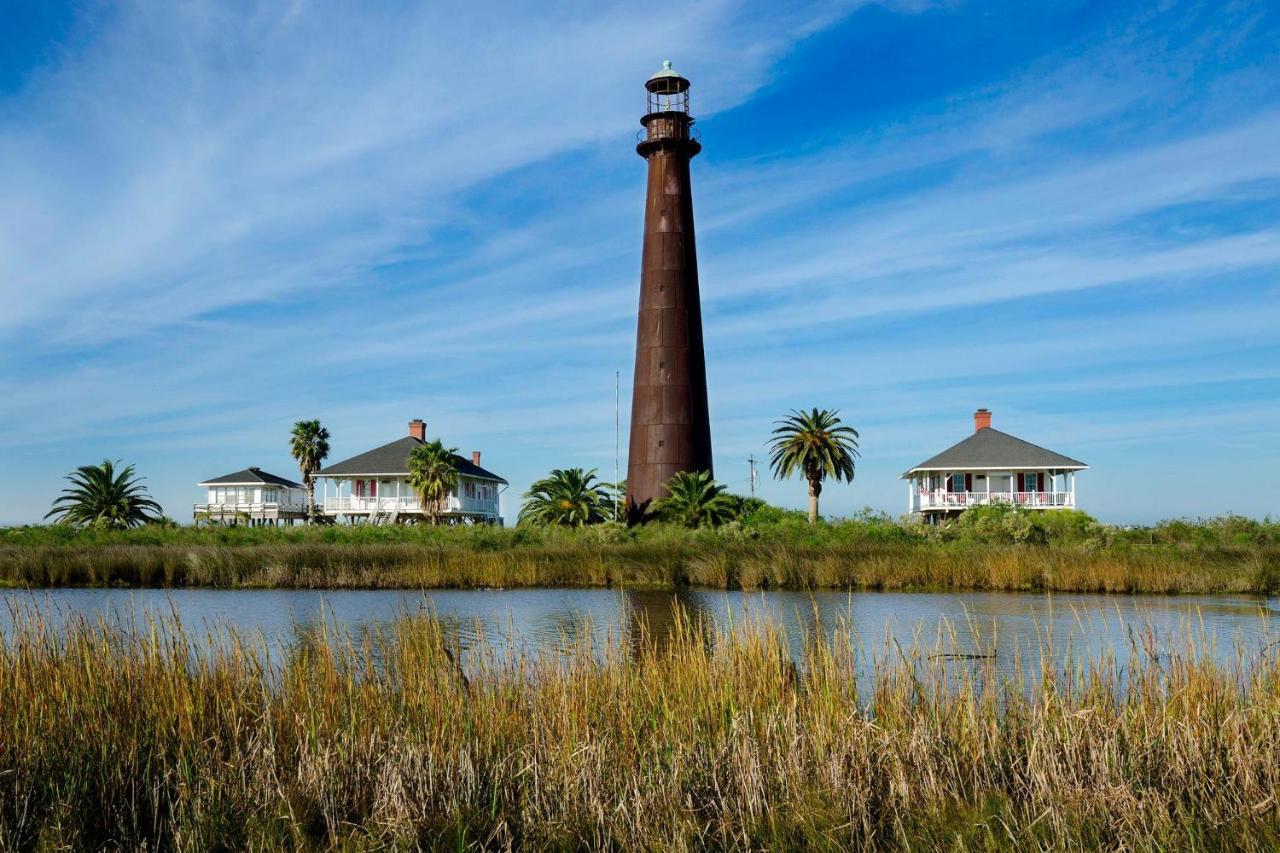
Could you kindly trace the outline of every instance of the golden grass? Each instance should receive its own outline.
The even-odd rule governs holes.
[[[729,589],[787,588],[1036,590],[1069,592],[1240,593],[1273,594],[1280,590],[1280,548],[1269,546],[1194,548],[1128,546],[1107,548],[1066,545],[1035,546],[962,543],[837,543],[820,545],[767,542],[704,541],[692,538],[659,543],[542,543],[506,546],[496,550],[404,542],[332,543],[319,541],[229,545],[129,544],[34,546],[0,546],[0,584],[24,587],[99,586],[161,586],[336,588],[442,588],[568,586],[586,587],[625,586],[670,588],[690,585]]]
[[[912,650],[873,664],[841,633],[811,641],[797,667],[775,627],[756,623],[719,636],[679,619],[672,636],[538,657],[474,654],[460,663],[439,623],[407,617],[379,636],[308,635],[284,658],[270,663],[258,644],[225,634],[193,639],[177,625],[145,625],[126,632],[80,621],[57,631],[30,613],[20,613],[0,661],[0,847],[326,848],[787,849],[1222,848],[1273,849],[1280,841],[1280,662],[1272,652],[1218,666],[1195,644],[1143,658],[1124,676],[1104,660],[1066,677],[1049,666],[1034,684],[1013,683]]]

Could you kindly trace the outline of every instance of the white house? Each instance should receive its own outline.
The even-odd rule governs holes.
[[[324,514],[354,522],[389,523],[422,517],[424,513],[420,500],[409,483],[408,458],[413,450],[426,441],[426,423],[419,419],[409,421],[409,435],[400,439],[324,468],[317,472],[318,488],[317,505]],[[502,524],[499,494],[508,481],[480,466],[481,453],[475,450],[469,459],[455,455],[458,478],[458,488],[448,497],[442,517],[447,523]]]
[[[281,521],[291,523],[305,519],[306,501],[306,490],[303,485],[254,467],[250,467],[241,471],[203,481],[197,485],[207,491],[207,502],[194,504],[194,522],[217,520],[224,523],[277,524]]]
[[[1007,503],[1028,509],[1049,510],[1076,507],[1076,474],[1089,466],[1079,461],[1030,443],[991,427],[991,411],[979,408],[974,415],[974,434],[905,472],[901,477],[908,481],[909,494],[908,511],[932,523],[976,505]]]

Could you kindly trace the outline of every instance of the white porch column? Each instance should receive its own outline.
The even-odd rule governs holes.
[[[1076,472],[1072,471],[1070,474],[1070,484],[1071,504],[1072,508],[1076,507],[1076,488],[1075,486]]]
[[[908,485],[908,515],[914,510],[914,480],[909,477],[907,481]]]

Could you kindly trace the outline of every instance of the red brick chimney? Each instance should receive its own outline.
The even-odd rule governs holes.
[[[426,423],[421,419],[414,419],[409,422],[408,427],[410,436],[425,442],[426,434]]]
[[[472,463],[479,468],[481,459],[481,452],[477,450],[472,451]]]
[[[991,426],[992,413],[987,408],[978,408],[974,414],[974,422],[975,432],[992,427]]]

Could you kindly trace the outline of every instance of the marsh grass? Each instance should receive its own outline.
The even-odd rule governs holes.
[[[116,586],[143,587],[295,588],[660,587],[700,586],[727,589],[928,589],[1148,593],[1275,593],[1280,590],[1280,549],[1266,546],[1180,549],[1136,547],[1098,549],[1079,546],[1035,546],[947,543],[840,543],[813,545],[780,542],[690,541],[663,543],[553,542],[491,549],[408,542],[342,543],[292,541],[239,545],[116,544],[45,546],[0,546],[0,584],[21,587]]]
[[[952,589],[1101,592],[1280,594],[1280,524],[1228,517],[1192,524],[1174,522],[1144,531],[1120,531],[1098,525],[1079,512],[1037,521],[1048,540],[1034,544],[1005,541],[1007,520],[1016,534],[1030,521],[1007,513],[939,530],[899,524],[879,515],[813,526],[787,515],[700,531],[660,525],[629,529],[612,523],[583,529],[398,526],[147,528],[125,531],[79,530],[58,526],[0,529],[0,584],[24,587],[100,586],[177,587],[393,588],[587,586],[759,588]]]
[[[673,630],[594,650],[582,644],[542,655],[475,653],[461,658],[437,620],[405,617],[385,630],[352,638],[326,628],[304,636],[285,656],[270,659],[260,643],[220,632],[192,638],[174,621],[118,629],[76,619],[55,629],[33,612],[18,612],[0,659],[0,846],[190,849],[379,847],[616,849],[1121,848],[1272,849],[1280,840],[1280,666],[1273,649],[1217,665],[1199,640],[1134,656],[1123,674],[1110,657],[1081,666],[1045,665],[1030,682],[948,662],[925,648],[893,649],[873,661],[840,630],[811,637],[797,662],[776,626],[756,621],[718,634],[677,614]]]
[[[802,518],[766,507],[758,517],[712,529],[688,530],[669,525],[626,526],[606,524],[583,529],[344,525],[315,528],[179,528],[153,525],[134,530],[73,529],[58,525],[0,529],[0,583],[14,587],[427,588],[522,587],[680,587],[690,585],[728,589],[788,588],[1049,590],[1055,592],[1194,593],[1280,593],[1280,524],[1228,516],[1189,523],[1173,521],[1142,530],[1122,530],[1098,524],[1080,511],[1035,517],[998,511],[941,529],[898,523],[874,512],[829,524],[808,525]],[[1043,540],[1027,542],[1011,539],[1029,531]]]

